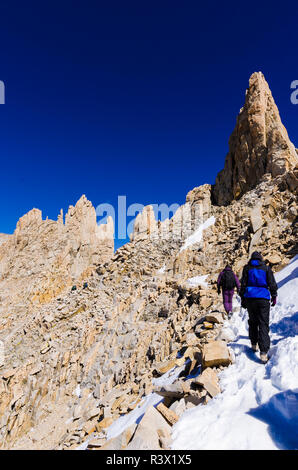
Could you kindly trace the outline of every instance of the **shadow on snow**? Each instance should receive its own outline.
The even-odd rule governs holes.
[[[278,448],[284,450],[298,450],[298,390],[288,390],[278,393],[271,397],[268,402],[250,410],[246,413],[261,421],[268,424],[268,432]]]
[[[258,364],[262,364],[262,362],[258,356],[256,354],[251,348],[250,346],[244,344],[240,344],[237,342],[233,343],[229,343],[229,347],[233,350],[236,356],[242,353],[244,353],[247,357],[249,359],[252,361],[256,362]],[[248,339],[248,336],[245,336],[241,335],[236,339],[238,340],[242,338],[244,339]]]
[[[296,312],[289,316],[283,317],[279,322],[271,324],[270,326],[271,332],[283,337],[292,337],[297,335],[298,333],[298,312]],[[280,340],[274,340],[273,344],[279,341]]]

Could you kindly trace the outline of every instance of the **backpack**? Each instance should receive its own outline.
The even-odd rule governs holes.
[[[236,283],[235,279],[234,274],[231,270],[225,270],[222,277],[221,281],[221,285],[224,291],[225,290],[232,290],[235,286],[236,288]]]

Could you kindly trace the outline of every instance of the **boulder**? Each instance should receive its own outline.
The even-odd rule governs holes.
[[[255,251],[256,247],[259,245],[263,232],[264,229],[262,228],[260,229],[254,233],[251,239],[249,249],[249,256],[251,256],[252,252]]]
[[[104,445],[99,448],[99,450],[122,450],[126,448],[131,439],[134,434],[137,427],[137,423],[134,423],[117,436],[107,441]]]
[[[231,358],[226,342],[215,340],[203,345],[202,352],[202,364],[204,368],[218,366],[222,365],[226,366],[232,363]]]
[[[186,334],[186,338],[185,341],[188,346],[196,346],[198,343],[199,342],[197,336],[193,333],[191,332]]]
[[[250,222],[252,227],[253,233],[255,233],[262,227],[264,222],[263,222],[261,210],[261,206],[257,206],[251,210],[250,217]]]
[[[266,260],[271,264],[273,265],[278,264],[282,261],[282,259],[278,254],[274,253],[275,254],[268,255],[266,256]]]
[[[161,448],[165,450],[169,450],[170,449],[171,441],[172,443],[171,434],[168,432],[164,432],[166,431],[162,429],[158,429],[159,443],[160,441]]]
[[[178,380],[172,384],[170,384],[159,387],[154,388],[154,392],[159,394],[160,395],[165,397],[178,398],[182,398],[185,394],[189,393],[190,388],[190,384],[188,381]]]
[[[213,397],[217,395],[217,394],[221,392],[218,381],[218,378],[216,372],[212,369],[208,367],[208,368],[203,371],[202,374],[197,377],[193,380],[193,382],[204,387],[211,397]]]
[[[179,400],[177,400],[173,403],[172,404],[169,409],[173,411],[179,418],[186,409],[186,404],[184,398],[183,398]]]
[[[202,308],[205,309],[209,308],[212,304],[212,300],[210,298],[206,297],[201,297],[199,303]]]
[[[176,359],[172,359],[170,360],[164,361],[160,363],[155,365],[155,369],[158,374],[162,375],[167,372],[174,367],[175,367],[176,363]]]
[[[156,408],[162,415],[170,425],[172,425],[176,423],[179,419],[178,415],[172,410],[168,408],[167,408],[162,402],[158,404]]]
[[[137,428],[133,438],[126,448],[126,450],[157,450],[161,449],[159,438],[159,433],[163,431],[167,434],[171,432],[171,427],[166,421],[160,413],[152,406],[150,406],[145,413]]]

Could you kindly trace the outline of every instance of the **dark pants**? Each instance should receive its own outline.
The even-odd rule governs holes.
[[[246,299],[246,303],[249,316],[248,325],[249,323],[249,337],[252,344],[258,344],[260,349],[260,353],[267,353],[270,347],[269,326],[270,301],[265,299],[255,298]]]
[[[223,299],[224,306],[226,313],[232,312],[232,304],[234,292],[234,288],[230,290],[224,290],[222,291]]]

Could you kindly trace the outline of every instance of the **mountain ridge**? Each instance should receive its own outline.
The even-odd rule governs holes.
[[[97,227],[95,209],[84,195],[74,207],[70,207],[64,223],[62,212],[57,221],[43,220],[40,210],[34,209],[21,218],[14,233],[0,245],[0,340],[4,348],[4,355],[0,364],[0,432],[2,448],[27,448],[58,449],[75,448],[94,435],[98,440],[97,449],[107,444],[108,427],[122,415],[131,412],[154,390],[152,380],[178,366],[189,374],[188,363],[193,371],[204,366],[204,351],[215,342],[224,342],[222,347],[226,355],[207,374],[213,385],[200,385],[182,392],[178,379],[176,394],[184,397],[189,407],[195,404],[207,404],[218,385],[214,375],[231,361],[222,331],[223,311],[215,289],[217,275],[227,262],[239,276],[252,250],[260,250],[276,272],[286,265],[297,252],[297,204],[298,170],[289,143],[281,150],[285,163],[281,165],[278,147],[281,128],[277,119],[277,134],[269,127],[274,134],[268,146],[263,146],[264,132],[259,132],[251,141],[254,152],[238,153],[237,163],[242,172],[245,158],[264,152],[257,183],[242,179],[241,194],[235,193],[237,171],[229,162],[214,187],[206,183],[188,192],[185,204],[180,207],[172,218],[161,222],[156,222],[151,205],[146,207],[136,221],[131,241],[113,252],[113,227],[111,219],[104,229]],[[138,442],[149,446],[140,430],[136,428],[125,436],[126,447],[138,430]],[[153,442],[168,449],[170,436],[162,436]],[[266,124],[266,107],[259,107]],[[150,419],[153,423],[157,415],[151,409]],[[171,407],[171,400],[164,400],[165,408]],[[275,120],[275,109],[268,97]],[[161,406],[158,412],[168,414]],[[251,177],[249,171],[242,177]]]

